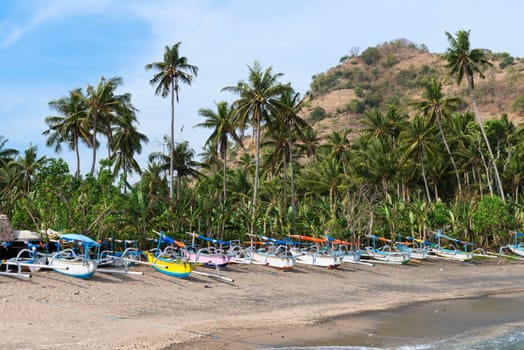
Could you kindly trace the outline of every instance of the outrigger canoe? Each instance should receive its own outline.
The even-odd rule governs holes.
[[[159,235],[157,248],[152,251],[144,251],[143,254],[147,259],[148,263],[152,265],[153,269],[159,272],[173,277],[182,278],[187,278],[193,270],[193,265],[182,255],[181,251],[185,246],[183,242],[177,241],[161,232],[153,231]],[[161,244],[170,244],[163,250],[160,249]]]
[[[63,234],[59,236],[60,240],[64,240],[69,242],[73,242],[83,248],[83,253],[79,254],[76,250],[69,248],[59,251],[51,255],[48,259],[48,266],[59,273],[70,276],[83,279],[87,279],[91,277],[97,269],[97,262],[89,257],[89,251],[91,247],[99,247],[99,243],[84,235],[80,234]]]
[[[184,260],[180,257],[171,257],[164,252],[158,255],[146,251],[142,253],[147,259],[148,263],[152,264],[154,270],[167,275],[174,277],[181,278],[185,278],[189,277],[193,269],[192,264]]]

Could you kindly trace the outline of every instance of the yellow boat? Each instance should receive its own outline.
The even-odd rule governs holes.
[[[143,252],[148,262],[152,264],[154,269],[159,272],[171,276],[179,278],[185,278],[189,276],[193,269],[193,265],[186,261],[180,258],[173,258],[161,255],[157,256],[154,255],[150,252]]]

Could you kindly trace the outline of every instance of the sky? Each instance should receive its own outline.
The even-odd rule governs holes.
[[[67,95],[70,90],[97,84],[101,78],[122,77],[123,83],[116,92],[132,94],[132,104],[138,109],[138,130],[148,136],[149,142],[137,158],[143,168],[147,167],[147,156],[153,152],[161,152],[163,136],[169,134],[170,118],[170,99],[157,96],[149,82],[154,73],[145,69],[145,64],[162,61],[165,48],[181,41],[180,54],[200,70],[190,86],[181,85],[179,103],[175,105],[175,143],[186,139],[197,154],[201,153],[211,130],[193,127],[205,119],[197,114],[200,108],[215,108],[215,103],[222,100],[232,102],[236,96],[220,91],[223,87],[236,85],[239,80],[248,80],[248,67],[258,60],[263,68],[272,67],[274,73],[283,73],[280,83],[288,83],[303,96],[308,91],[312,76],[337,65],[340,58],[356,47],[361,51],[382,43],[404,38],[418,45],[425,44],[432,53],[444,53],[448,46],[445,30],[453,34],[462,29],[471,30],[470,39],[472,48],[485,48],[495,52],[508,52],[515,57],[524,57],[524,45],[521,39],[524,3],[518,0],[485,1],[481,0],[246,0],[80,0],[0,0],[0,135],[8,139],[5,147],[14,148],[22,152],[31,145],[37,145],[39,155],[61,157],[69,163],[72,173],[76,166],[74,154],[65,147],[59,155],[45,145],[46,116],[55,115],[47,103]],[[91,150],[82,149],[81,162],[82,173],[87,173],[91,165]],[[98,157],[106,155],[105,148],[101,148]]]

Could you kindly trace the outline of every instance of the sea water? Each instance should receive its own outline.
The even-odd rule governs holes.
[[[491,331],[490,337],[486,337],[486,334],[470,334],[465,336],[455,337],[440,340],[429,343],[414,344],[408,345],[399,345],[391,347],[349,346],[334,346],[300,347],[279,347],[278,350],[443,350],[447,349],[458,350],[524,350],[524,331],[521,324],[518,326],[510,326],[503,330],[500,328],[501,333],[495,334]]]
[[[364,331],[368,334],[346,334],[326,342],[325,340],[316,344],[312,341],[308,342],[308,346],[298,347],[278,347],[279,350],[382,350],[442,350],[446,349],[461,350],[524,350],[524,296],[520,295],[489,297],[473,299],[457,300],[419,305],[402,309],[374,313],[366,316],[376,322],[372,328]]]

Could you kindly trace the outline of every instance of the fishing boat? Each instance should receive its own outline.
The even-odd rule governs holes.
[[[231,242],[215,239],[191,232],[187,233],[192,236],[193,241],[191,247],[186,247],[185,254],[190,262],[204,265],[205,267],[220,268],[225,267],[230,262],[231,256],[224,252],[222,248],[231,246]],[[199,248],[195,247],[194,239],[198,239],[215,245],[216,246],[211,246]]]
[[[1,264],[5,266],[5,270],[0,271],[0,275],[27,278],[32,277],[31,273],[47,267],[45,255],[38,253],[37,249],[32,243],[28,243],[28,248],[21,249],[15,257],[3,260]],[[6,246],[6,243],[2,244]]]
[[[323,267],[334,268],[338,266],[342,263],[343,257],[339,252],[335,251],[327,238],[319,238],[302,235],[290,235],[290,238],[298,240],[298,247],[294,247],[292,251],[296,257],[297,263]],[[306,245],[302,244],[306,242]]]
[[[58,238],[62,241],[73,243],[73,248],[62,249],[49,256],[47,265],[57,272],[65,275],[83,279],[88,279],[94,274],[97,269],[97,260],[90,258],[90,248],[99,248],[99,243],[84,235],[80,234],[71,233],[69,234],[61,234]]]
[[[394,241],[394,246],[395,250],[408,253],[410,255],[410,259],[419,260],[424,260],[428,258],[430,251],[430,242],[426,242],[422,240],[411,237],[406,237],[402,238],[399,234],[398,237],[398,241]]]
[[[468,246],[473,246],[475,243],[463,241],[443,234],[441,230],[439,230],[434,234],[437,239],[437,244],[432,245],[431,252],[438,257],[449,260],[458,261],[466,261],[471,260],[474,256],[473,251],[467,251]],[[442,240],[446,240],[453,243],[451,243],[445,246],[442,245]],[[458,249],[454,243],[462,245],[464,250]]]
[[[172,277],[181,278],[188,278],[193,270],[193,265],[182,255],[181,250],[184,246],[184,244],[175,240],[170,237],[165,235],[161,232],[157,232],[159,236],[157,248],[150,251],[145,251],[141,253],[146,257],[148,263],[151,264],[154,270]],[[162,250],[160,248],[162,244],[170,244]]]
[[[500,248],[500,254],[501,254],[506,250],[507,250],[513,254],[518,256],[520,257],[524,257],[524,242],[519,242],[519,238],[524,238],[524,233],[522,233],[517,231],[513,231],[509,233],[514,236],[514,242],[513,244],[509,244]]]
[[[126,269],[139,263],[141,263],[141,252],[138,248],[138,242],[135,240],[121,240],[112,238],[111,240],[103,242],[102,244],[110,249],[101,250],[97,259],[98,267],[109,267]],[[117,251],[117,245],[123,248],[123,250]]]
[[[362,254],[362,256],[373,260],[377,262],[388,264],[407,264],[410,260],[410,256],[409,252],[395,251],[389,243],[391,243],[391,240],[381,237],[374,235],[368,235],[367,237],[373,240],[373,246],[367,246]],[[379,247],[376,246],[377,241],[388,243]]]
[[[287,241],[275,239],[261,235],[253,235],[249,234],[250,239],[251,239],[249,247],[237,250],[232,258],[233,262],[241,263],[262,265],[284,270],[289,270],[294,267],[296,259],[291,252],[287,243]],[[260,243],[260,247],[256,248],[256,243]],[[261,241],[256,241],[257,239],[261,239]]]
[[[348,242],[337,239],[334,239],[332,243],[338,247],[337,251],[339,255],[340,255],[342,259],[342,263],[346,263],[357,264],[361,265],[374,266],[374,263],[362,260],[360,255],[364,252],[357,248],[358,244]]]

